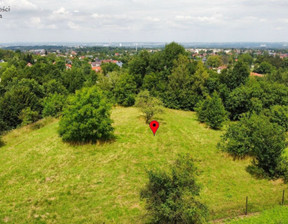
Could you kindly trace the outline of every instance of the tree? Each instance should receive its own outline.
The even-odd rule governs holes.
[[[250,71],[248,66],[247,63],[244,62],[240,60],[240,61],[237,62],[233,69],[225,70],[221,73],[221,78],[222,83],[226,84],[230,89],[231,90],[232,90],[240,86],[245,84],[247,82],[248,78],[250,75]]]
[[[89,88],[83,88],[82,90],[76,91],[76,94],[70,97],[68,101],[67,105],[64,109],[61,119],[59,123],[59,133],[63,140],[69,142],[92,142],[94,143],[98,140],[104,140],[109,139],[112,135],[113,129],[112,125],[112,121],[110,117],[111,106],[107,102],[107,101],[97,87],[93,87]]]
[[[152,223],[184,223],[199,224],[207,222],[208,211],[207,207],[199,202],[197,199],[199,195],[200,188],[196,181],[197,170],[194,164],[193,160],[189,154],[185,155],[180,155],[176,161],[170,169],[170,172],[158,171],[148,171],[148,175],[149,181],[141,192],[141,198],[146,200],[146,208],[150,214]]]
[[[284,131],[288,131],[288,106],[274,105],[276,106],[272,106],[270,109],[266,114],[270,119],[271,122],[276,123],[281,126],[286,130]]]
[[[134,105],[137,88],[136,83],[133,76],[129,74],[125,73],[119,76],[119,79],[115,86],[114,90],[113,90],[117,103],[123,106],[130,106]]]
[[[250,66],[251,66],[253,62],[253,58],[250,54],[246,53],[245,54],[241,54],[238,58],[238,61],[242,61],[246,63]]]
[[[211,97],[208,96],[204,102],[200,104],[200,106],[196,109],[197,111],[197,115],[200,122],[206,122],[208,126],[214,129],[220,129],[223,125],[223,124],[227,119],[227,113],[221,99],[218,94],[217,92],[214,92]]]
[[[64,71],[62,74],[62,78],[64,87],[70,92],[68,93],[75,93],[75,91],[82,88],[85,81],[85,78],[83,70],[80,68],[74,67],[73,66],[71,70]]]
[[[129,68],[129,74],[133,75],[135,81],[137,85],[137,88],[139,88],[142,86],[143,80],[146,74],[149,73],[150,55],[147,50],[139,52],[139,55],[137,55],[130,61],[128,66]]]
[[[28,107],[30,107],[32,111],[36,111],[40,114],[42,110],[41,100],[44,95],[44,91],[43,87],[38,84],[35,80],[31,79],[23,79],[21,80],[15,79],[7,86],[8,91],[5,92],[4,96],[0,98],[0,111],[2,115],[3,120],[7,129],[15,128],[22,122],[19,116],[22,110]]]
[[[210,67],[214,68],[218,68],[222,63],[221,57],[217,55],[212,55],[208,57],[207,63]]]
[[[45,93],[46,95],[58,93],[58,94],[67,95],[68,93],[67,89],[58,81],[54,79],[52,79],[47,82],[43,84],[44,90],[45,88]]]
[[[102,65],[101,63],[101,68],[104,74],[105,75],[106,75],[110,72],[115,71],[119,71],[120,69],[120,68],[117,64],[113,63],[103,63]]]
[[[172,69],[174,61],[178,59],[179,55],[186,55],[186,53],[185,48],[177,43],[173,42],[165,46],[164,53],[164,65],[169,72]]]
[[[200,60],[197,65],[196,72],[193,76],[192,74],[192,83],[193,81],[192,90],[193,92],[198,95],[204,96],[207,94],[205,84],[209,77],[209,75],[205,69],[203,64]]]
[[[259,67],[255,69],[255,72],[262,74],[267,74],[272,72],[273,71],[273,67],[270,63],[266,62],[262,62],[259,66]]]
[[[56,93],[48,96],[43,99],[43,109],[42,113],[43,117],[52,116],[57,117],[62,111],[67,99],[67,96]]]
[[[16,68],[13,64],[12,66],[6,69],[3,73],[1,77],[1,84],[5,86],[9,83],[7,82],[10,82],[14,79],[12,78],[16,78],[18,75],[18,73]]]
[[[20,114],[19,117],[22,121],[21,125],[24,126],[32,123],[37,121],[40,118],[39,113],[38,111],[32,111],[30,107],[26,107],[28,108],[23,109]]]
[[[285,132],[283,128],[278,125],[278,124],[270,122],[269,118],[263,115],[258,115],[254,114],[249,117],[247,115],[242,117],[238,123],[232,124],[224,135],[219,145],[220,148],[234,156],[234,157],[243,158],[250,155],[253,159],[253,165],[257,167],[260,172],[265,174],[270,177],[277,177],[278,165],[282,162],[283,158],[283,154],[285,149],[287,145]]]
[[[141,112],[145,114],[146,123],[148,123],[151,121],[155,114],[157,114],[163,112],[162,105],[163,107],[163,105],[162,101],[154,97],[150,96],[149,91],[147,90],[143,91],[141,91],[137,96],[135,104],[135,106],[140,108]]]
[[[183,55],[179,55],[178,59],[174,61],[174,66],[172,72],[172,73],[168,78],[168,86],[166,92],[165,97],[163,100],[166,106],[176,109],[192,110],[193,109],[195,100],[191,90],[192,80],[189,70],[189,61],[188,57]]]

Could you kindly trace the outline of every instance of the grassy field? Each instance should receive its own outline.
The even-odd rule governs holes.
[[[256,215],[252,217],[248,218],[241,219],[230,222],[228,223],[231,224],[287,224],[288,222],[288,207],[284,206],[285,207],[279,207],[281,206],[265,211],[259,215]]]
[[[3,137],[6,145],[0,148],[0,222],[13,223],[145,223],[145,215],[144,202],[140,201],[139,194],[140,190],[145,184],[147,180],[145,169],[158,168],[165,168],[176,159],[177,154],[183,152],[190,152],[197,161],[196,164],[201,172],[198,179],[202,186],[201,199],[210,209],[210,219],[215,219],[243,214],[245,205],[245,198],[249,195],[249,212],[260,211],[280,203],[283,189],[287,187],[280,181],[257,180],[250,176],[245,170],[250,160],[235,161],[230,157],[216,149],[216,145],[220,138],[222,132],[208,129],[197,121],[195,113],[167,109],[164,114],[156,118],[161,123],[155,138],[136,108],[114,108],[112,115],[117,139],[113,142],[94,145],[70,145],[62,142],[57,133],[58,121],[53,119],[44,127],[34,131],[26,127],[12,131]]]

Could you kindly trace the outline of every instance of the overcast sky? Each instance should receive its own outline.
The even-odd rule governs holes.
[[[0,6],[10,6],[12,12],[6,13],[1,13],[3,17],[0,21],[0,43],[9,42],[75,42],[136,42],[147,41],[168,42],[172,41],[183,42],[245,42],[250,41],[277,42],[283,41],[288,42],[288,0],[48,0],[0,0]]]

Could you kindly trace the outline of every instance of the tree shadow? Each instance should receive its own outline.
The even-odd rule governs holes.
[[[5,144],[3,140],[2,140],[0,136],[0,147],[4,146]]]
[[[71,141],[63,141],[67,144],[74,147],[81,146],[91,145],[95,145],[100,146],[108,144],[112,144],[117,141],[117,136],[113,135],[111,136],[109,136],[109,138],[94,140],[96,141],[87,141],[83,142]]]
[[[263,179],[269,179],[270,181],[271,177],[270,177],[266,174],[264,170],[258,167],[254,164],[253,164],[246,166],[246,171],[253,177],[256,179],[262,180]]]

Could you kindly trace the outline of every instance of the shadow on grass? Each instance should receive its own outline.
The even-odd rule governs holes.
[[[0,147],[4,146],[5,144],[3,140],[2,140],[0,136]]]
[[[155,116],[155,117],[151,119],[152,120],[147,123],[146,124],[146,119],[145,115],[138,115],[137,118],[142,121],[144,122],[142,123],[149,125],[150,122],[154,120],[158,121],[160,124],[166,124],[167,122],[162,118]]]
[[[247,172],[256,179],[266,179],[271,180],[272,178],[268,176],[265,172],[265,171],[253,164],[252,164],[248,166],[247,165],[246,170]]]
[[[94,141],[79,142],[75,141],[63,141],[67,144],[74,147],[80,146],[91,145],[100,145],[98,146],[109,144],[114,144],[112,143],[116,142],[117,138],[114,134],[113,136],[109,136],[111,137],[105,139],[101,139]]]

